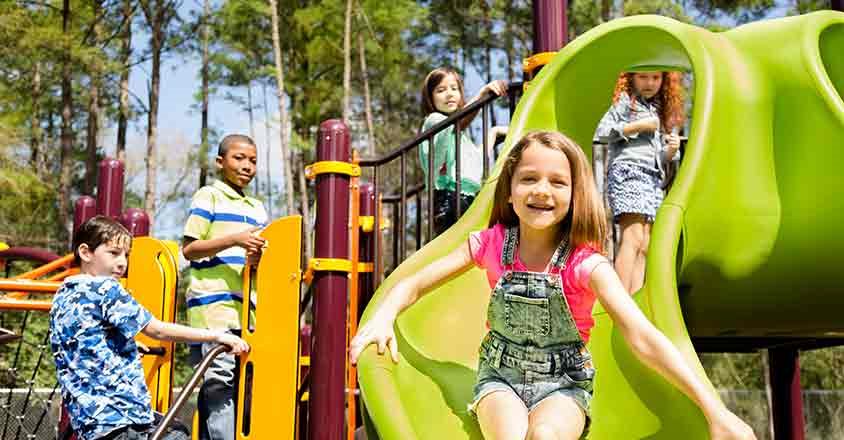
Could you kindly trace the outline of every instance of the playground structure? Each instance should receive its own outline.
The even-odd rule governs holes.
[[[597,27],[566,46],[532,82],[512,118],[505,149],[530,130],[557,130],[568,134],[581,145],[589,147],[595,126],[606,108],[618,71],[641,69],[676,69],[694,72],[696,85],[692,124],[684,162],[654,224],[644,288],[634,296],[646,315],[680,348],[688,362],[705,378],[694,350],[747,351],[769,349],[776,438],[803,439],[797,350],[842,344],[840,277],[834,264],[823,264],[818,251],[834,256],[843,249],[841,240],[823,233],[842,220],[836,194],[843,182],[834,165],[842,154],[834,140],[844,127],[844,60],[839,55],[844,47],[844,13],[822,12],[802,16],[751,24],[718,34],[656,16],[627,17]],[[481,438],[476,425],[464,408],[470,399],[487,295],[482,272],[474,269],[438,287],[398,319],[396,327],[401,361],[397,364],[370,351],[360,359],[359,376],[363,398],[379,438]],[[599,306],[590,346],[598,371],[590,438],[707,438],[706,426],[698,408],[659,376],[640,365]],[[408,259],[383,282],[381,291],[464,242],[468,232],[486,227],[494,185],[487,184],[463,218],[443,235]]]
[[[654,227],[645,286],[635,297],[645,313],[679,348],[704,378],[695,351],[741,351],[770,349],[776,438],[803,439],[797,350],[842,344],[840,278],[834,265],[818,257],[818,248],[834,255],[844,250],[841,240],[822,233],[844,220],[835,196],[843,178],[834,167],[844,155],[831,140],[844,129],[844,60],[837,56],[844,47],[844,14],[827,12],[744,26],[718,35],[662,17],[634,17],[605,24],[583,35],[553,57],[546,55],[562,45],[559,40],[534,43],[538,55],[526,64],[531,82],[513,115],[503,152],[526,132],[539,129],[563,130],[590,152],[592,132],[607,105],[618,72],[640,68],[677,69],[694,72],[696,87],[692,129],[684,163]],[[481,108],[485,131],[491,97],[455,115],[383,158],[359,159],[350,151],[348,129],[338,120],[325,121],[318,132],[318,162],[308,168],[317,188],[316,256],[304,265],[300,260],[301,220],[295,217],[276,220],[261,233],[270,243],[259,265],[244,271],[244,293],[254,285],[261,301],[253,323],[244,307],[245,338],[254,349],[241,359],[238,411],[238,438],[351,438],[358,418],[356,396],[358,376],[369,438],[480,438],[477,426],[464,410],[471,393],[488,292],[481,272],[475,269],[437,288],[396,322],[401,360],[398,365],[370,350],[362,357],[358,371],[347,365],[346,347],[361,307],[378,285],[376,297],[403,277],[464,242],[467,232],[485,227],[491,205],[492,187],[488,182],[468,212],[445,234],[434,238],[429,221],[423,247],[422,205],[432,212],[431,196],[407,181],[408,158],[418,146],[468,113]],[[596,323],[590,347],[599,370],[591,438],[707,438],[700,411],[679,392],[636,361],[603,311],[595,308]],[[175,247],[150,238],[137,238],[134,243],[126,286],[161,319],[172,320],[175,301]],[[148,383],[159,412],[171,409],[172,346],[146,342],[160,355],[145,358]],[[65,256],[22,276],[41,281],[2,280],[0,290],[51,293],[63,277],[73,273]],[[392,205],[393,271],[385,280],[382,204]],[[5,295],[0,310],[48,311],[49,300]],[[26,438],[22,422],[31,414],[13,414],[4,406],[2,438]],[[398,196],[382,190],[383,165],[398,160],[401,170]],[[418,250],[405,261],[409,200],[416,200],[414,238]],[[299,341],[300,316],[312,300],[313,344]],[[363,169],[371,169],[372,183],[363,183]],[[773,40],[780,44],[778,53],[767,50]],[[310,287],[300,296],[300,281],[304,279]],[[78,206],[91,212],[91,202],[76,202]],[[818,182],[809,194],[806,182]]]

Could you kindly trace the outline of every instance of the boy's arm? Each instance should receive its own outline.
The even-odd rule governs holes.
[[[182,251],[186,259],[191,260],[195,260],[216,255],[221,251],[231,247],[238,246],[245,249],[249,252],[258,253],[266,240],[254,233],[260,229],[260,226],[256,226],[237,233],[206,240],[198,239],[184,235],[182,243],[183,247]]]
[[[172,323],[163,322],[153,317],[150,322],[140,331],[145,335],[154,339],[178,342],[197,342],[201,343],[212,342],[223,344],[229,347],[231,353],[237,354],[249,351],[249,346],[240,338],[228,332],[194,328]]]

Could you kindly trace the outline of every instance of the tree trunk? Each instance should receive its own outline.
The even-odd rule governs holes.
[[[608,22],[611,18],[611,14],[612,8],[611,10],[612,0],[601,0],[601,15],[603,22]]]
[[[65,241],[69,235],[70,225],[71,162],[73,150],[72,113],[72,76],[69,38],[66,37],[62,63],[61,96],[62,105],[61,118],[60,180],[58,189],[59,197],[59,241]],[[70,24],[70,0],[63,0],[62,15],[62,33],[67,36]]]
[[[120,57],[122,68],[119,85],[119,107],[117,141],[116,150],[117,159],[125,163],[126,155],[126,143],[129,114],[129,79],[131,70],[130,66],[132,30],[132,19],[133,11],[132,0],[124,0],[123,5],[123,19],[125,28],[121,36],[121,46]]]
[[[287,215],[293,214],[295,209],[294,204],[292,174],[290,171],[290,157],[288,153],[286,126],[287,119],[286,108],[284,102],[284,76],[282,66],[282,57],[279,33],[279,21],[277,0],[269,0],[272,23],[272,35],[276,78],[280,125],[280,145],[281,159],[283,163],[282,172],[282,177],[285,182]]]
[[[507,76],[508,84],[512,83],[514,79],[513,65],[515,57],[515,50],[513,20],[513,9],[511,1],[505,1],[504,17],[505,27],[505,35],[510,36],[504,39],[504,48],[507,67]]]
[[[254,116],[253,109],[253,101],[252,97],[251,84],[252,82],[251,79],[247,81],[247,109],[249,124],[249,128],[250,138],[255,142]],[[260,160],[256,166],[256,173],[254,177],[255,192],[256,194],[260,192],[259,177],[259,168]],[[256,154],[257,152],[257,145],[256,147]]]
[[[208,149],[209,151],[208,136],[209,98],[209,46],[210,42],[209,29],[209,24],[211,13],[210,0],[205,0],[202,31],[202,68],[201,73],[202,77],[201,92],[201,140],[198,157],[200,171],[199,180],[199,187],[205,186],[207,182],[208,168]]]
[[[376,150],[371,101],[370,91],[368,79],[368,71],[366,62],[365,45],[363,34],[359,32],[358,37],[359,50],[361,73],[361,77],[363,81],[364,95],[364,105],[367,129],[368,137],[368,147],[367,151],[369,156],[375,156]]]
[[[100,68],[94,61],[90,69],[90,84],[88,110],[87,130],[86,135],[85,176],[83,193],[90,195],[94,193],[94,189],[96,185],[97,161],[97,153],[99,129],[100,108],[99,107],[99,93],[101,78]],[[91,45],[95,48],[98,46],[101,36],[101,24],[95,23],[93,27],[93,36]],[[92,11],[95,21],[100,13],[101,5],[99,0],[92,1]]]
[[[273,218],[272,185],[270,159],[271,145],[271,126],[269,109],[267,99],[267,84],[262,81],[263,106],[265,123],[266,153],[266,176],[267,188],[266,197],[268,214],[269,218]]]
[[[486,1],[483,1],[484,19],[485,36],[484,40],[485,48],[484,57],[486,73],[486,82],[489,83],[492,81],[492,50],[493,26],[490,8]],[[496,126],[497,124],[496,115],[493,106],[490,115],[491,126]]]
[[[40,101],[42,92],[40,66],[40,62],[36,62],[33,69],[32,90],[33,107],[30,121],[31,129],[31,148],[30,165],[37,175],[42,176],[45,174],[43,169],[44,159],[43,135],[40,124]]]
[[[305,164],[305,152],[303,149],[300,153],[300,162],[298,168],[297,166],[300,194],[300,200],[302,208],[303,218],[303,228],[304,236],[308,238],[304,240],[306,260],[310,260],[313,255],[313,240],[310,239],[311,235],[311,226],[309,208],[309,201],[308,184],[303,171]]]
[[[351,24],[352,18],[353,0],[347,0],[346,9],[344,35],[344,61],[343,94],[343,121],[347,124],[349,124],[351,113],[350,99],[351,93]]]
[[[144,209],[150,218],[151,230],[154,223],[156,187],[158,161],[157,154],[157,123],[159,103],[161,55],[164,39],[162,33],[161,11],[153,11],[154,19],[151,24],[150,44],[152,55],[151,85],[149,92],[149,107],[147,132],[146,167],[146,182],[144,200]]]

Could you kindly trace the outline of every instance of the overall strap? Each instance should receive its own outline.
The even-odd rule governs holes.
[[[501,263],[503,267],[508,267],[514,264],[515,251],[517,249],[519,237],[519,230],[518,226],[514,226],[505,228],[505,237],[502,246]]]
[[[564,239],[560,244],[554,254],[552,258],[550,263],[550,267],[556,267],[561,269],[565,269],[567,260],[570,255],[572,251],[571,246],[569,246],[568,240]]]

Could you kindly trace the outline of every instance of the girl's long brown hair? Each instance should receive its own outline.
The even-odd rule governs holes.
[[[686,117],[684,104],[685,100],[685,93],[682,83],[683,73],[675,71],[662,71],[662,83],[659,91],[654,98],[656,99],[659,109],[660,126],[662,127],[663,132],[668,133],[675,127],[681,127],[685,122]],[[631,98],[631,106],[635,108],[636,100],[632,98],[637,95],[633,85],[633,78],[634,72],[623,72],[619,77],[615,87],[613,98],[613,103],[617,102],[621,93],[626,92]]]
[[[453,69],[448,67],[441,67],[433,70],[427,75],[423,83],[421,91],[421,106],[423,114],[427,115],[431,113],[438,112],[433,102],[433,92],[443,79],[451,75],[456,79],[460,92],[460,99],[458,103],[457,111],[460,111],[465,105],[465,91],[463,82],[459,73]],[[462,119],[459,123],[459,127],[462,131],[469,125],[477,112],[473,112]]]
[[[574,246],[585,244],[601,252],[608,230],[603,202],[596,189],[590,164],[580,147],[573,141],[561,133],[548,131],[540,131],[527,134],[509,152],[497,181],[495,190],[494,203],[489,223],[489,228],[498,223],[508,226],[519,226],[519,219],[509,201],[513,175],[525,149],[534,145],[557,150],[565,155],[571,168],[572,184],[571,202],[568,214],[562,221],[563,230],[567,230],[569,241]]]

